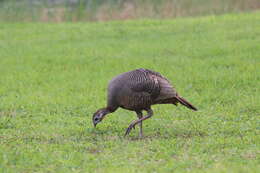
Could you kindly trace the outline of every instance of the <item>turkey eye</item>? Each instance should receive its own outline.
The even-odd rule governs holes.
[[[94,121],[98,121],[98,118],[95,118]]]

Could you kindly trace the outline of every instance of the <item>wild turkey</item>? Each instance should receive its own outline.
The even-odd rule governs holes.
[[[135,125],[139,123],[140,129],[139,136],[142,137],[143,136],[142,127],[142,121],[143,121],[149,118],[153,115],[153,112],[150,105],[161,104],[172,104],[176,105],[179,103],[195,111],[198,110],[194,106],[184,99],[185,98],[180,97],[168,80],[159,73],[143,68],[123,73],[117,76],[110,81],[108,88],[107,107],[97,110],[93,115],[93,121],[94,127],[103,120],[106,115],[115,111],[120,107],[128,110],[135,111],[137,115],[138,119],[132,122],[125,132],[125,136],[129,134],[131,130]],[[148,115],[143,117],[142,111],[147,111]]]

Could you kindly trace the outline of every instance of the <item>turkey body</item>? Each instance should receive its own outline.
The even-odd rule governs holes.
[[[95,114],[101,114],[101,112],[105,112],[104,114],[110,113],[115,111],[119,107],[136,112],[138,116],[139,120],[134,121],[127,129],[126,136],[136,124],[140,124],[140,136],[142,136],[142,121],[146,119],[151,117],[153,113],[150,106],[157,104],[172,104],[176,105],[179,103],[193,110],[197,110],[195,107],[183,98],[179,96],[175,89],[166,78],[159,73],[151,70],[141,68],[131,71],[123,73],[113,78],[109,83],[107,94],[107,107],[99,110],[93,115],[93,122],[95,125],[94,118]],[[144,110],[148,112],[147,116],[143,117],[142,112]],[[103,119],[103,115],[101,119]]]
[[[160,103],[164,101],[172,103],[177,101],[173,98],[177,95],[175,90],[168,81],[168,80],[163,77],[158,73],[145,69],[138,69],[136,70],[130,71],[119,75],[112,79],[109,84],[108,89],[108,100],[107,106],[114,108],[119,106],[125,109],[132,110],[132,111],[145,110],[152,105]],[[172,98],[172,100],[168,99]]]

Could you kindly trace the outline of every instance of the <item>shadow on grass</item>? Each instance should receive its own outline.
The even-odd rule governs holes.
[[[208,134],[204,132],[190,132],[186,131],[188,132],[179,133],[175,133],[171,134],[167,133],[156,132],[153,134],[149,133],[151,134],[144,135],[141,139],[139,136],[129,136],[125,138],[131,141],[145,140],[162,139],[171,139],[182,138],[187,139],[197,137],[203,137],[208,136]]]
[[[167,139],[182,138],[186,139],[190,138],[199,137],[204,137],[209,135],[206,132],[202,131],[192,131],[188,129],[186,130],[177,130],[171,133],[170,131],[164,130],[156,129],[151,132],[147,131],[146,134],[144,131],[144,134],[142,138],[141,139],[136,131],[137,130],[132,130],[130,134],[128,136],[124,137],[125,131],[127,129],[111,128],[109,130],[105,129],[89,128],[85,131],[93,137],[95,137],[98,139],[102,138],[103,139],[110,140],[108,139],[116,140],[114,139],[125,140],[135,141],[142,140],[163,139]]]

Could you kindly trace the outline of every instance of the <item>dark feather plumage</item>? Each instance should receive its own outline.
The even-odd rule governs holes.
[[[178,95],[175,89],[166,78],[159,73],[143,68],[123,73],[117,76],[110,81],[108,88],[107,107],[101,109],[96,112],[93,116],[93,122],[95,126],[98,123],[103,119],[106,114],[113,112],[119,107],[133,111],[137,113],[139,120],[134,121],[129,127],[126,132],[126,136],[130,131],[136,124],[140,124],[140,136],[142,136],[142,121],[152,116],[151,105],[160,104],[175,104],[180,103],[185,106],[193,110],[198,110],[194,106],[183,98]],[[142,115],[142,111],[148,111],[148,115],[144,117]]]

